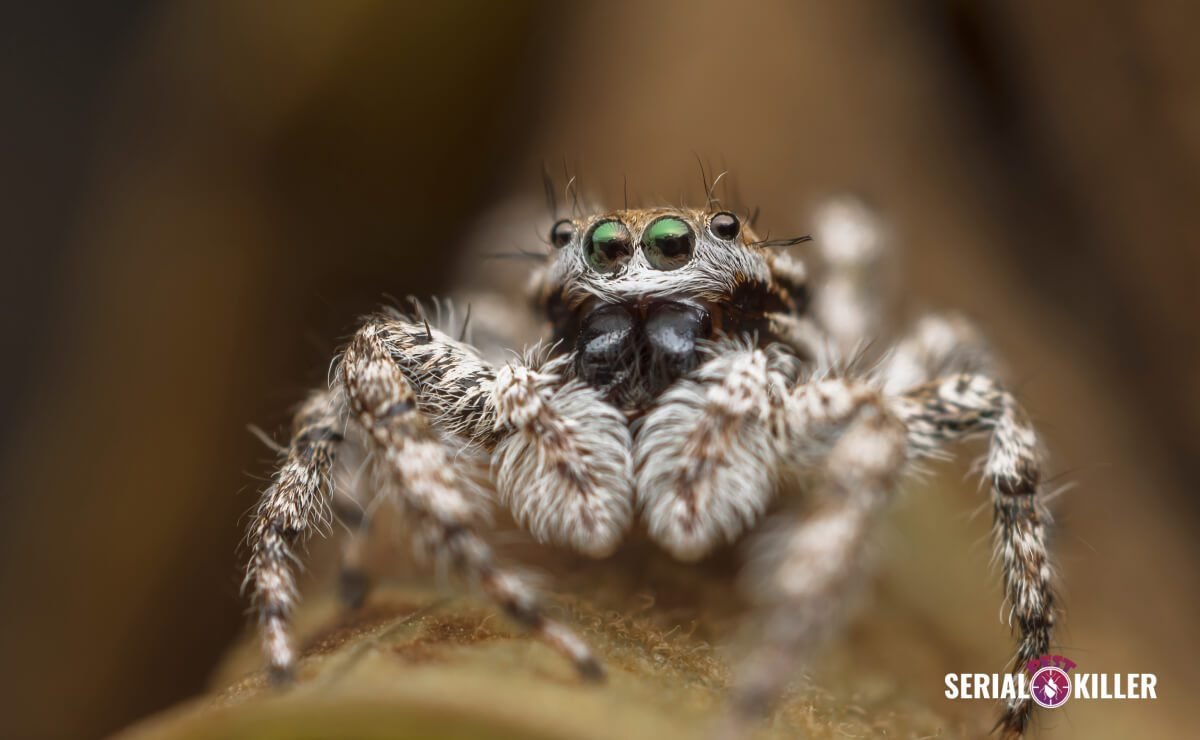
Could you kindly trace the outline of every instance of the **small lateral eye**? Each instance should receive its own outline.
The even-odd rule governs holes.
[[[555,248],[562,248],[571,242],[575,235],[577,230],[573,222],[567,219],[563,219],[555,223],[552,227],[550,234],[550,240]]]
[[[615,272],[628,258],[634,249],[629,229],[619,221],[612,220],[599,223],[591,230],[586,243],[586,260],[591,267],[600,273]]]
[[[711,217],[709,224],[709,228],[712,234],[718,238],[724,240],[731,240],[738,236],[740,232],[740,222],[738,218],[735,214],[728,212],[720,212]]]
[[[684,220],[674,217],[664,217],[650,224],[643,235],[643,243],[647,259],[654,268],[662,270],[672,270],[683,266],[690,260],[694,246],[695,238],[691,228]]]

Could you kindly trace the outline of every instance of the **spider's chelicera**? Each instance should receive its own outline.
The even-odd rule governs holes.
[[[988,355],[974,330],[960,318],[927,316],[871,364],[849,362],[880,327],[875,288],[869,277],[882,239],[869,213],[849,201],[828,205],[817,222],[821,281],[811,290],[804,266],[779,248],[800,240],[760,241],[750,224],[727,210],[631,209],[554,223],[546,260],[533,277],[533,298],[545,320],[548,342],[518,361],[492,365],[476,349],[430,326],[421,314],[389,310],[368,318],[336,361],[329,386],[313,393],[296,414],[290,446],[250,525],[247,581],[261,626],[267,660],[277,678],[290,675],[296,660],[287,622],[296,599],[293,552],[299,540],[328,518],[339,493],[332,482],[338,459],[367,460],[369,497],[384,495],[399,503],[421,551],[456,568],[513,618],[569,658],[585,677],[602,677],[601,661],[572,631],[545,616],[538,595],[522,577],[498,565],[482,533],[487,497],[475,488],[482,477],[461,468],[482,459],[499,498],[534,539],[597,557],[609,555],[636,525],[677,559],[693,561],[755,529],[787,479],[818,505],[759,535],[747,573],[761,642],[743,657],[728,716],[730,734],[740,734],[770,703],[840,618],[874,523],[907,469],[964,438],[984,434],[991,440],[984,469],[991,486],[998,556],[1018,640],[1017,667],[1048,651],[1055,614],[1039,480],[1039,441],[1016,401],[990,374]],[[999,724],[1009,736],[1023,733],[1032,709],[1028,699],[1007,705]],[[367,525],[347,509],[342,518],[362,532]],[[362,586],[351,566],[345,583]],[[362,599],[362,588],[350,588],[351,601]]]

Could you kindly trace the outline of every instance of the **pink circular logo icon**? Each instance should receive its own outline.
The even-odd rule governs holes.
[[[1031,680],[1031,695],[1034,701],[1040,706],[1052,709],[1062,706],[1070,697],[1072,689],[1071,681],[1066,671],[1056,666],[1049,666],[1040,669],[1034,674]]]

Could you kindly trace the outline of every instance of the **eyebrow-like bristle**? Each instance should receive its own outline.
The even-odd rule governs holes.
[[[702,161],[698,153],[693,152],[700,170],[701,177],[704,190],[703,191],[709,198],[708,206],[711,211],[711,191],[708,183],[706,170]]]
[[[572,216],[578,219],[581,215],[581,210],[579,206],[578,193],[575,187],[576,181],[576,176],[571,176],[568,181],[564,193],[572,198]]]
[[[712,212],[713,210],[714,203],[720,207],[722,204],[720,199],[714,196],[714,192],[717,186],[728,173],[728,169],[720,173],[713,181],[707,192],[708,211]]]
[[[781,239],[767,239],[755,242],[751,242],[750,246],[766,248],[779,248],[792,246],[806,242],[812,241],[812,235],[801,235],[803,236]]]
[[[458,342],[465,342],[467,337],[469,325],[471,320],[471,310],[472,306],[468,302],[465,316],[461,328],[458,338]]]

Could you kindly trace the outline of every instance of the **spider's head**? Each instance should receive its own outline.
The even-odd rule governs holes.
[[[720,335],[762,337],[768,332],[768,313],[800,311],[805,300],[803,268],[772,248],[782,243],[760,241],[741,218],[732,212],[666,208],[624,210],[584,218],[559,220],[549,234],[553,250],[550,266],[538,282],[538,299],[562,347],[577,351],[576,370],[582,380],[607,391],[615,402],[629,409],[642,408],[698,363],[703,341]]]

